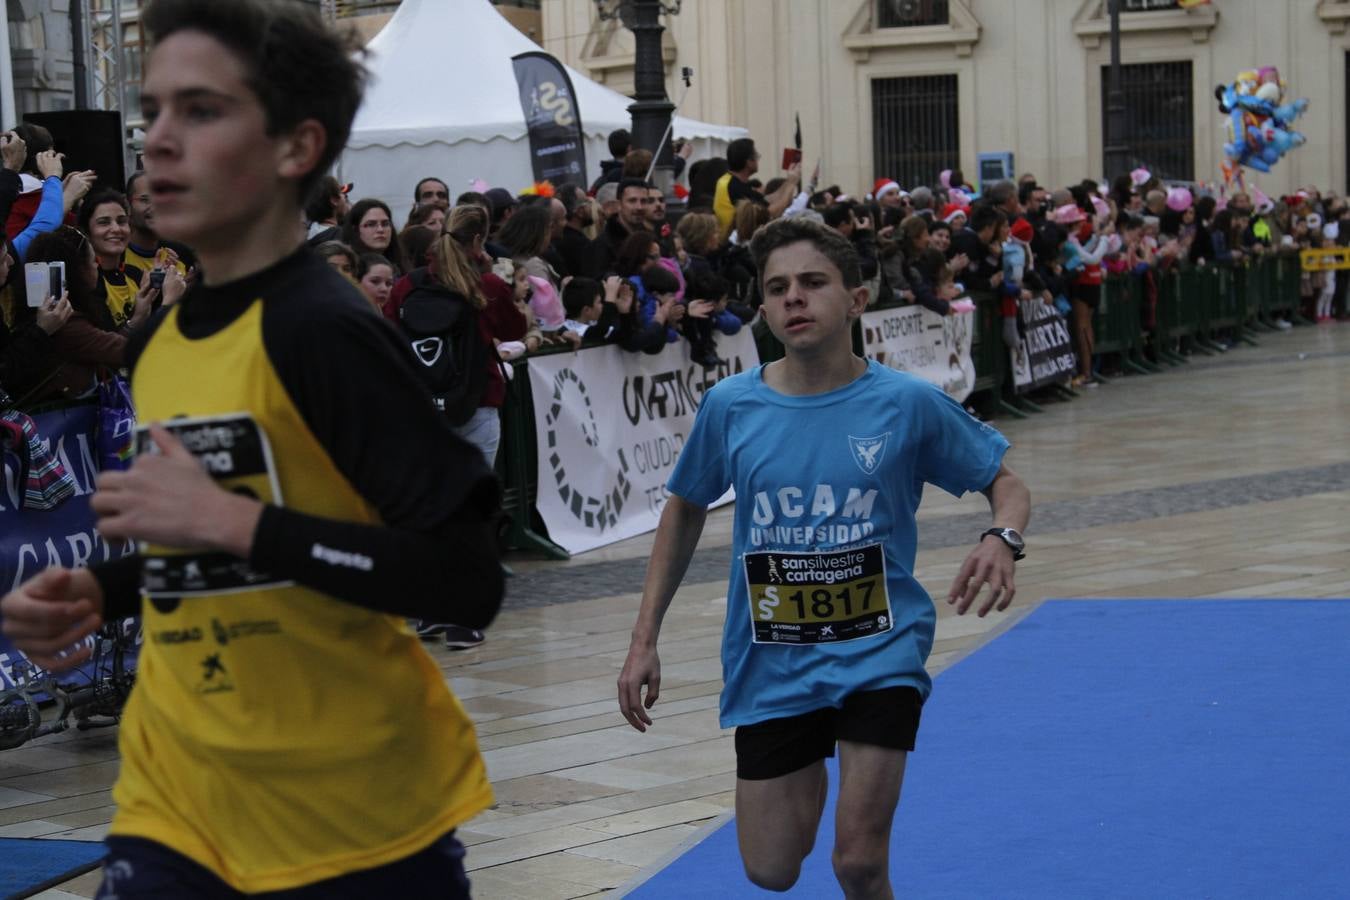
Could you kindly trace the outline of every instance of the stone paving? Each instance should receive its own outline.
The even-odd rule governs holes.
[[[1260,346],[1202,359],[1168,374],[1122,379],[1026,420],[996,422],[1013,443],[1008,462],[1030,485],[1034,504],[1027,559],[1017,566],[1017,597],[1009,613],[959,617],[939,602],[936,640],[928,668],[936,675],[934,702],[942,702],[942,672],[1046,597],[1172,597],[1200,603],[1219,597],[1350,598],[1350,326],[1337,325],[1262,336]],[[474,722],[498,803],[459,830],[478,900],[565,900],[617,896],[732,807],[735,786],[732,735],[719,727],[720,641],[726,609],[731,509],[710,513],[700,550],[666,618],[660,644],[663,680],[654,729],[639,736],[618,716],[614,686],[627,649],[652,536],[642,536],[560,563],[512,553],[508,602],[483,647],[470,653],[431,652]],[[115,730],[60,735],[37,745],[0,753],[0,837],[100,839],[113,812],[109,791],[118,770]],[[940,596],[988,519],[986,502],[978,495],[956,500],[932,488],[920,508],[917,576],[929,594]],[[93,897],[98,877],[90,874],[41,895],[43,900]],[[725,895],[741,896],[746,885],[732,879]]]

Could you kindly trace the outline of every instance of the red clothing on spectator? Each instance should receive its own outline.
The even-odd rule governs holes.
[[[522,340],[528,329],[528,320],[514,303],[511,287],[497,276],[488,271],[481,276],[481,284],[487,303],[478,316],[479,335],[487,350],[488,379],[480,407],[501,408],[505,397],[505,381],[500,368],[494,340],[507,341]],[[383,309],[385,317],[397,325],[400,310],[413,285],[410,275],[405,275],[395,284]]]

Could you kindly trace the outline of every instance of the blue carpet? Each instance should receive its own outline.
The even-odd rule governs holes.
[[[1048,601],[1008,632],[942,674],[924,714],[917,751],[911,755],[892,841],[891,870],[898,898],[1350,898],[1350,601],[1126,601]],[[748,884],[740,868],[733,819],[629,895],[635,898],[770,896]],[[839,897],[830,865],[837,767],[832,765],[830,805],[793,897]]]
[[[24,839],[0,839],[0,898],[8,897],[54,878],[80,866],[101,859],[105,853],[104,845],[100,842]]]

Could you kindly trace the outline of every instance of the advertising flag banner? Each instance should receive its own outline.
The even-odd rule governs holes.
[[[527,126],[534,180],[538,182],[547,181],[557,184],[567,181],[586,183],[585,147],[579,111],[569,75],[559,61],[547,53],[535,51],[513,56],[513,65],[519,89],[520,102]]]

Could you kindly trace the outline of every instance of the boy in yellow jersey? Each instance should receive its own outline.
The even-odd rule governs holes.
[[[407,616],[487,626],[501,604],[502,580],[492,530],[498,489],[476,450],[453,436],[416,378],[398,338],[348,283],[304,247],[299,214],[303,199],[344,145],[362,92],[363,74],[346,47],[306,6],[286,0],[153,0],[142,16],[151,48],[144,88],[147,177],[161,235],[196,249],[203,275],[178,304],[163,310],[128,348],[134,398],[148,429],[132,469],[103,475],[93,503],[103,535],[139,542],[139,554],[96,570],[47,570],[0,600],[4,633],[43,667],[68,668],[89,655],[83,641],[103,620],[141,613],[145,637],[138,677],[120,732],[121,765],[100,899],[468,897],[462,849],[453,831],[493,800],[473,728],[440,671],[404,623]]]

